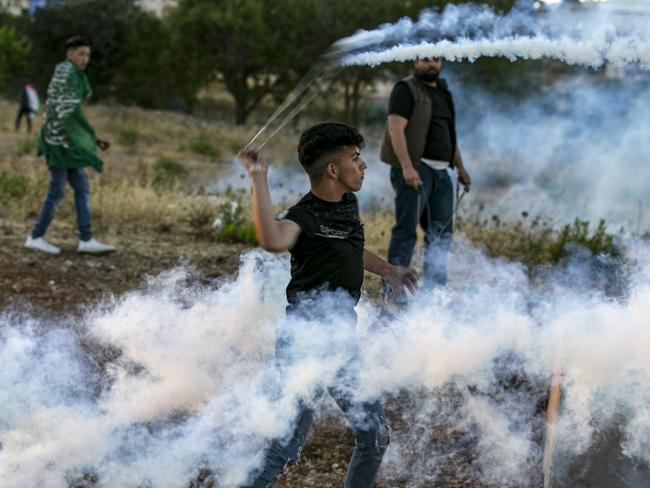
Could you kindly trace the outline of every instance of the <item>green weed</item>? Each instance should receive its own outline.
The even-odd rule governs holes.
[[[175,187],[183,177],[187,176],[188,170],[174,158],[166,157],[161,157],[153,166],[152,186],[158,191],[165,190],[169,190]]]
[[[196,139],[191,139],[188,143],[181,146],[181,150],[189,151],[195,154],[213,159],[219,158],[222,152],[209,140],[205,138],[198,138]]]
[[[11,174],[5,171],[0,170],[0,202],[6,203],[13,200],[18,200],[23,198],[28,194],[29,186],[29,181],[27,176],[19,173],[15,174]]]
[[[133,146],[137,144],[140,136],[138,132],[134,129],[129,127],[123,127],[119,129],[117,136],[117,142],[122,145],[127,146]]]

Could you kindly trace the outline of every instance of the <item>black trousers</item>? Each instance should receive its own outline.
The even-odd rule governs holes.
[[[31,134],[32,129],[31,110],[27,107],[21,106],[18,111],[16,118],[15,125],[15,130],[18,131],[20,127],[21,119],[22,121],[23,116],[26,116],[27,120],[28,133]]]

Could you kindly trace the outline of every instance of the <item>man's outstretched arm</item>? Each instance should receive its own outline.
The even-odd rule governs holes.
[[[241,151],[239,155],[239,159],[251,176],[253,185],[253,197],[252,201],[253,221],[259,245],[264,249],[271,252],[280,252],[292,249],[301,233],[300,225],[288,220],[278,221],[273,212],[267,178],[268,166],[260,154],[254,151]]]
[[[416,291],[418,275],[416,270],[412,268],[391,265],[375,254],[364,248],[364,269],[374,274],[381,276],[391,287],[395,295],[402,295],[407,288],[412,294]]]

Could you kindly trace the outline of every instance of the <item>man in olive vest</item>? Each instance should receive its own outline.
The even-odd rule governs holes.
[[[447,281],[447,255],[451,242],[454,192],[449,170],[456,169],[460,183],[469,189],[470,177],[464,167],[456,136],[454,106],[452,96],[444,79],[438,78],[443,64],[441,58],[416,59],[414,74],[398,82],[391,93],[388,119],[380,156],[381,160],[391,165],[390,175],[391,183],[396,193],[395,202],[396,223],[393,228],[388,253],[388,263],[398,266],[410,266],[416,239],[416,230],[418,223],[424,228],[426,249],[423,270],[424,287],[444,286]]]

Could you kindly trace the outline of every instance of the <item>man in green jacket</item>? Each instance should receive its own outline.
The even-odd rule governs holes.
[[[66,60],[56,66],[48,88],[44,124],[39,136],[38,145],[38,154],[45,156],[50,174],[49,189],[37,222],[26,241],[26,247],[55,255],[60,254],[60,249],[44,240],[44,235],[54,216],[57,207],[63,198],[66,179],[74,189],[75,204],[80,241],[77,250],[81,252],[97,254],[115,251],[113,246],[102,243],[92,237],[89,201],[90,188],[84,168],[88,166],[92,167],[97,171],[101,171],[103,163],[97,155],[97,145],[104,151],[110,144],[97,138],[94,130],[83,114],[81,106],[83,100],[91,96],[92,91],[84,71],[90,59],[91,51],[88,41],[80,37],[73,37],[66,42]]]

